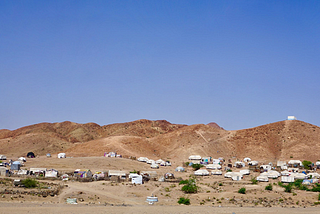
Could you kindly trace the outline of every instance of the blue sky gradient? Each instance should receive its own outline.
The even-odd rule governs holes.
[[[227,130],[243,129],[283,120],[289,115],[295,115],[298,119],[320,126],[319,108],[320,104],[320,1],[119,1],[55,1],[0,1],[0,129],[15,129],[24,126],[42,122],[61,122],[66,120],[79,123],[95,122],[101,125],[126,122],[141,119],[163,119],[173,123],[192,124],[216,122]]]

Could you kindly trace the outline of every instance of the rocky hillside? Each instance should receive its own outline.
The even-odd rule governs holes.
[[[320,157],[320,127],[297,120],[291,121],[282,121],[253,128],[233,131],[229,131],[225,130],[216,124],[209,124],[184,125],[172,124],[163,120],[157,121],[141,120],[130,122],[100,126],[94,123],[80,124],[70,122],[56,123],[43,123],[25,127],[13,131],[5,130],[0,130],[0,140],[1,152],[8,155],[17,156],[24,155],[29,151],[33,151],[38,155],[44,155],[49,152],[52,153],[65,152],[70,156],[102,156],[104,152],[114,151],[127,156],[146,156],[150,158],[160,158],[180,160],[186,160],[190,155],[195,154],[206,156],[243,159],[241,158],[248,157],[261,161],[270,161],[295,159],[317,161]]]

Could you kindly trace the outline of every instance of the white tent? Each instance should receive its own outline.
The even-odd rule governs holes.
[[[58,156],[58,158],[66,158],[66,154],[64,153],[59,153]]]
[[[150,159],[145,162],[148,164],[155,164],[155,161],[151,159]]]
[[[221,165],[217,164],[209,164],[205,167],[208,169],[221,169]]]
[[[19,162],[20,161],[26,162],[26,158],[22,157],[18,158]]]
[[[270,170],[266,173],[268,173],[268,178],[277,178],[282,175],[278,172],[273,170]]]
[[[266,171],[271,170],[271,166],[269,165],[261,165],[260,168],[264,169],[262,170],[268,170]]]
[[[234,176],[239,176],[243,177],[243,175],[239,172],[229,172],[225,173],[224,177],[228,178],[232,178]]]
[[[151,168],[156,169],[160,168],[159,167],[159,165],[154,163],[152,165],[151,163]]]
[[[294,178],[295,179],[306,179],[308,176],[306,174],[302,173],[292,173],[292,175]]]
[[[251,160],[251,158],[247,157],[246,158],[245,157],[243,161],[246,162],[250,162]]]
[[[247,164],[253,166],[257,166],[259,162],[257,161],[251,161]]]
[[[294,176],[281,176],[281,182],[286,183],[290,183],[294,182]]]
[[[282,171],[281,174],[283,176],[289,176],[291,173],[290,172],[285,170],[286,171]]]
[[[149,159],[145,157],[139,157],[137,160],[141,162],[147,162]]]
[[[175,171],[182,172],[184,172],[186,170],[182,167],[180,166],[176,168]]]
[[[291,160],[287,163],[291,165],[296,165],[303,166],[302,162],[299,160]]]
[[[214,164],[218,164],[222,161],[219,159],[212,159],[212,163]]]
[[[200,169],[196,171],[195,170],[194,175],[205,176],[209,175],[209,172],[205,169]]]
[[[156,160],[155,163],[157,164],[161,164],[162,162],[166,162],[164,160],[160,159],[158,160]]]
[[[249,175],[250,174],[250,170],[246,169],[242,170],[240,170],[240,173],[244,175]]]
[[[191,155],[190,157],[189,155],[189,160],[199,160],[200,161],[201,160],[201,156],[199,155]]]
[[[307,174],[307,176],[309,179],[311,175],[311,178],[320,178],[320,174],[316,173],[311,173]]]
[[[222,171],[220,170],[212,170],[211,173],[213,175],[222,175]]]
[[[260,175],[259,177],[258,175],[257,179],[256,177],[257,181],[264,182],[268,182],[269,180],[267,176]]]

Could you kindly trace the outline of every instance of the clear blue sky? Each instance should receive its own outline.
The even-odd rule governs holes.
[[[289,115],[294,115],[300,120],[320,126],[320,1],[255,1],[148,1],[56,1],[16,1],[2,0],[0,7],[0,129],[13,129],[42,122],[55,122],[70,121],[80,123],[94,122],[102,125],[127,122],[139,119],[164,119],[172,123],[185,124],[194,124],[216,122],[227,130],[243,129],[283,120]]]

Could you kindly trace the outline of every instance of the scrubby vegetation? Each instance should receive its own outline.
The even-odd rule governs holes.
[[[21,181],[21,183],[27,188],[33,188],[37,187],[38,183],[35,179],[32,179],[28,178]]]
[[[190,199],[182,197],[180,197],[180,199],[178,201],[179,205],[180,204],[190,205]]]
[[[238,193],[242,194],[246,194],[246,188],[240,188],[238,191]]]
[[[184,184],[184,185],[181,190],[185,192],[186,193],[197,193],[197,192],[199,188],[196,184],[196,183],[195,179],[189,179],[187,180],[183,180],[179,182],[179,185]]]
[[[252,184],[254,184],[254,185],[258,183],[257,179],[255,178],[257,177],[253,177],[251,180]]]
[[[302,163],[305,169],[310,170],[310,165],[312,165],[312,162],[310,161],[304,160]]]
[[[197,170],[201,168],[202,167],[204,166],[201,164],[193,164],[192,166],[194,170]]]
[[[272,184],[270,184],[266,186],[265,189],[265,190],[272,191],[273,187]]]

